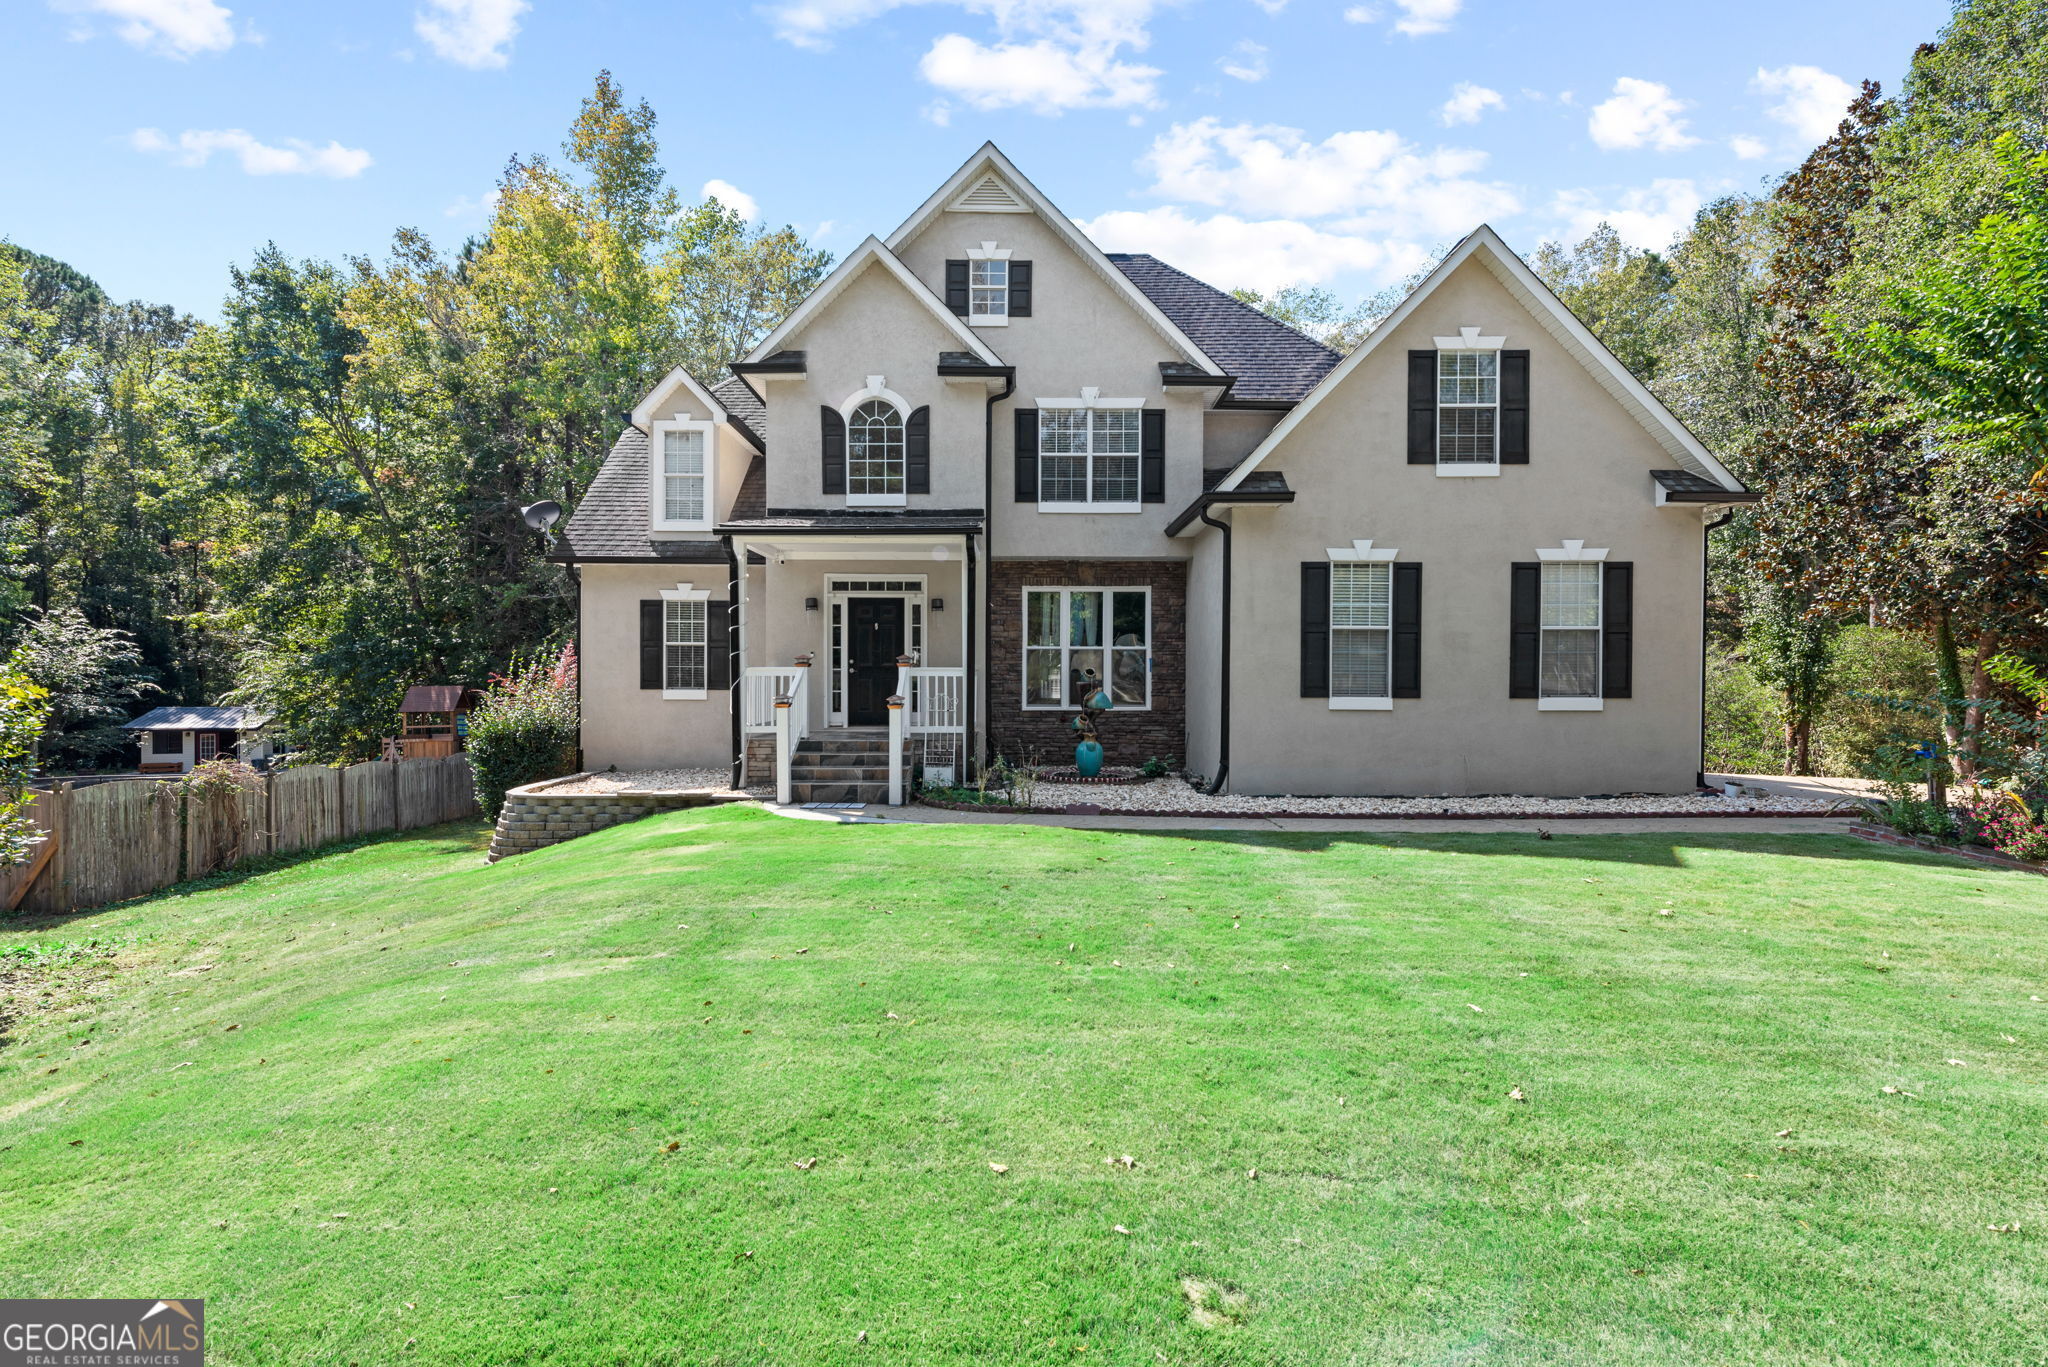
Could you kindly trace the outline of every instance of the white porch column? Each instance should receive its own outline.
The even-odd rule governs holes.
[[[891,806],[904,806],[904,709],[905,699],[900,693],[887,698],[889,757],[888,801]]]
[[[781,694],[775,699],[776,749],[776,789],[778,804],[789,805],[792,800],[792,765],[794,742],[794,730],[791,695]]]

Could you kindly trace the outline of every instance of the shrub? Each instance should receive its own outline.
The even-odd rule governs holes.
[[[1147,758],[1140,768],[1140,774],[1149,779],[1167,777],[1173,774],[1177,767],[1177,757],[1173,756],[1160,757],[1155,755]]]
[[[481,700],[469,716],[467,752],[473,768],[479,804],[488,818],[496,819],[509,789],[569,773],[574,769],[579,743],[579,715],[576,700],[577,664],[573,646],[565,646],[553,662],[540,657],[514,661],[505,675],[494,675]]]
[[[2048,860],[2048,828],[2043,827],[2024,803],[2010,794],[2002,794],[1981,803],[1969,813],[1970,823],[1975,826],[1978,840],[2014,858],[2038,861]]]
[[[25,811],[32,797],[26,786],[48,712],[46,691],[21,672],[0,662],[0,869],[25,862],[32,845],[42,833],[28,818]]]
[[[1785,763],[1781,701],[1775,691],[1759,680],[1747,660],[1735,652],[1719,651],[1708,656],[1705,703],[1706,721],[1706,767],[1711,773],[1768,774],[1782,772]]]
[[[1846,628],[1837,640],[1835,657],[1840,691],[1812,728],[1817,772],[1837,776],[1855,776],[1864,772],[1899,726],[1898,714],[1872,698],[1924,698],[1938,692],[1934,653],[1922,638],[1902,632],[1860,625]]]

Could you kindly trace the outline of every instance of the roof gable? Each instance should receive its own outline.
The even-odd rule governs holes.
[[[1488,225],[1482,225],[1462,240],[1357,349],[1331,369],[1293,410],[1217,486],[1222,491],[1234,490],[1277,448],[1312,409],[1334,389],[1440,285],[1467,260],[1477,258],[1504,287],[1680,466],[1734,493],[1744,487],[1665,406],[1590,332]]]
[[[917,299],[964,347],[989,365],[1002,365],[1002,359],[962,320],[945,307],[944,303],[906,268],[891,248],[871,234],[824,279],[805,300],[744,358],[745,363],[759,362],[779,350],[854,280],[873,267],[886,271]]]
[[[992,142],[984,143],[945,183],[887,237],[886,246],[893,252],[923,232],[948,210],[979,212],[1033,212],[1117,294],[1132,306],[1184,359],[1212,373],[1224,373],[1206,352],[1124,273],[1115,266],[1108,256],[1011,163]],[[995,202],[1001,196],[1020,203],[1018,208],[999,207]]]
[[[651,389],[631,413],[631,423],[642,428],[662,414],[676,411],[675,397],[684,396],[695,406],[691,411],[701,410],[715,422],[726,422],[730,418],[725,405],[691,376],[683,366],[677,366]]]
[[[1107,258],[1213,358],[1222,372],[1235,378],[1228,395],[1231,401],[1297,402],[1343,358],[1336,351],[1218,289],[1145,253],[1109,253]]]

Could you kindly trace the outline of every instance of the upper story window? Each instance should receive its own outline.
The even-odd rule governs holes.
[[[902,502],[906,491],[904,419],[902,413],[886,399],[869,399],[854,409],[847,422],[847,492],[849,500],[867,498]]]
[[[1567,562],[1547,561],[1541,564],[1539,696],[1546,699],[1591,699],[1601,697],[1602,563],[1590,561]]]
[[[970,260],[969,320],[1004,318],[1008,316],[1009,264],[1007,259]]]
[[[1438,354],[1438,462],[1442,465],[1492,465],[1497,463],[1498,375],[1499,352],[1495,350],[1440,350]]]
[[[1042,511],[1138,511],[1140,506],[1141,400],[1105,400],[1085,398],[1077,403],[1057,407],[1041,400],[1039,412],[1039,500]]]
[[[713,500],[715,437],[715,424],[681,417],[671,421],[653,423],[653,526],[658,530],[702,530],[710,527],[715,515]]]

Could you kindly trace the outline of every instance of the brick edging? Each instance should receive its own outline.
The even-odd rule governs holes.
[[[1710,812],[1697,811],[1530,813],[1440,812],[1342,813],[1285,810],[1225,811],[1190,809],[1145,809],[1105,808],[1093,803],[1078,803],[1060,807],[1022,807],[1006,805],[959,803],[919,797],[916,804],[943,810],[1010,815],[1092,815],[1229,819],[1432,820],[1602,820],[1790,818],[1854,819],[1847,813],[1777,810]]]
[[[560,793],[547,790],[593,776],[589,771],[509,789],[497,820],[486,861],[493,863],[510,856],[535,850],[663,811],[748,800],[747,794],[706,790],[693,792],[665,793],[625,791],[609,793]]]
[[[1848,833],[1865,840],[1949,855],[1996,867],[2048,875],[2048,865],[2020,859],[1986,847],[1955,845],[1907,835],[1882,827],[1858,823],[1850,827]]]

